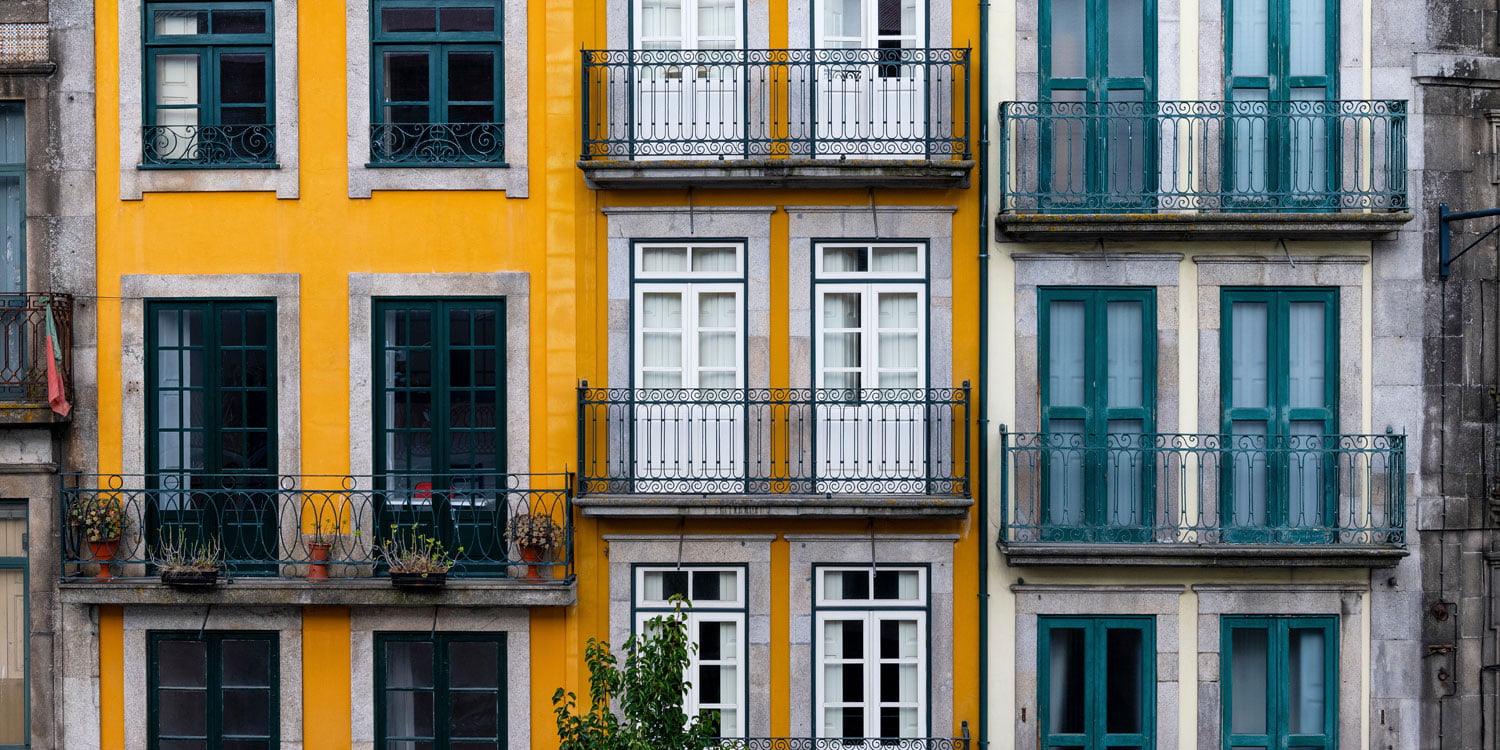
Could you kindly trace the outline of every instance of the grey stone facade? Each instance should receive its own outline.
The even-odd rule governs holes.
[[[95,202],[93,3],[86,0],[16,0],[0,3],[0,24],[24,24],[23,30],[46,35],[44,54],[0,53],[0,101],[24,102],[26,127],[25,291],[72,294],[72,413],[68,419],[55,418],[43,406],[0,409],[0,497],[27,502],[29,614],[30,745],[36,750],[97,745],[97,712],[83,701],[64,710],[59,696],[97,680],[97,649],[92,638],[64,639],[65,623],[89,620],[89,608],[62,606],[57,597],[59,471],[90,471],[96,464],[97,434],[94,272]]]

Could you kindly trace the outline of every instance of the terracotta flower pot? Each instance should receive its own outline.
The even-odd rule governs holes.
[[[309,544],[310,563],[306,579],[313,580],[328,580],[328,570],[327,563],[330,558],[331,544],[324,542],[314,542]]]
[[[121,539],[117,538],[88,542],[93,559],[98,563],[98,571],[95,577],[99,579],[113,579],[110,564],[114,559]]]
[[[538,563],[542,562],[547,552],[546,547],[538,547],[526,545],[521,545],[519,548],[522,560],[527,563]],[[543,580],[536,564],[529,564],[523,579],[535,581]]]

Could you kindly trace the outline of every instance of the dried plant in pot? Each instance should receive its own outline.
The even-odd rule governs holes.
[[[110,563],[114,561],[122,537],[131,527],[131,519],[117,495],[97,495],[77,496],[69,503],[68,516],[70,525],[77,529],[80,536],[89,546],[92,559],[96,561],[99,567],[96,577],[102,579],[111,579]]]
[[[216,585],[223,566],[223,551],[217,540],[210,539],[202,542],[189,542],[184,531],[174,536],[164,532],[158,549],[159,555],[153,561],[164,584],[181,588],[204,588]]]
[[[420,590],[439,588],[445,585],[447,573],[454,565],[453,555],[448,552],[441,541],[421,532],[415,523],[408,527],[391,526],[389,539],[374,548],[375,555],[383,561],[387,568],[393,585],[403,588]],[[455,553],[463,553],[463,548],[459,547]]]
[[[330,559],[332,547],[340,532],[338,523],[331,519],[318,519],[307,545],[309,556],[309,562],[308,571],[306,576],[308,580],[328,580],[328,563]]]
[[[547,513],[528,513],[519,515],[512,519],[506,533],[509,540],[518,546],[522,560],[528,564],[524,580],[541,580],[537,565],[548,558],[552,550],[562,545],[565,539],[562,527]]]

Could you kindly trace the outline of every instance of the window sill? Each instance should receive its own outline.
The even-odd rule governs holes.
[[[281,169],[281,163],[237,163],[215,164],[138,164],[135,169],[146,171],[168,171],[191,170],[203,171],[210,170],[214,171],[257,170],[268,170]]]
[[[998,546],[1011,566],[1125,566],[1258,567],[1326,567],[1381,568],[1394,566],[1410,553],[1403,547],[1364,545],[1265,545],[1243,544],[1190,545],[1144,544],[1048,543],[1010,543],[998,542]]]
[[[585,517],[600,518],[621,517],[625,518],[680,517],[766,518],[795,517],[802,519],[819,518],[966,518],[973,504],[971,498],[958,496],[868,495],[738,495],[592,494],[575,498],[573,503]]]
[[[371,169],[431,168],[454,169],[504,169],[509,168],[509,164],[505,162],[485,163],[457,162],[450,163],[443,162],[367,162],[364,166]]]
[[[1017,241],[1049,241],[1123,239],[1136,241],[1214,239],[1378,239],[1398,230],[1414,216],[1409,212],[1348,213],[1286,213],[1282,212],[1244,213],[1131,213],[1130,212],[1080,214],[1004,212],[996,216],[997,229],[1008,238]]]
[[[204,591],[189,591],[167,586],[154,578],[122,579],[64,578],[59,585],[59,596],[62,602],[73,604],[196,604],[346,606],[558,607],[577,604],[577,587],[574,579],[531,581],[511,579],[450,579],[444,587],[432,592],[410,592],[395,588],[386,578],[330,579],[316,582],[301,578],[243,578],[230,579]]]
[[[716,158],[686,158],[665,160],[580,160],[578,164],[588,186],[595,189],[642,189],[704,187],[744,188],[799,188],[884,187],[922,189],[968,188],[974,160],[943,160],[760,158],[723,160]]]

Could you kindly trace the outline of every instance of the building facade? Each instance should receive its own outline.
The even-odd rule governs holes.
[[[1245,747],[1434,748],[1420,702],[1432,664],[1418,634],[1426,543],[1418,534],[1430,485],[1416,470],[1428,449],[1421,381],[1426,189],[1422,176],[1423,117],[1414,99],[1412,57],[1429,11],[1416,3],[1254,2],[1025,0],[990,7],[990,97],[999,119],[990,145],[987,214],[995,222],[987,269],[987,509],[1000,554],[989,567],[987,739],[996,747]]]
[[[962,2],[631,0],[548,4],[511,0],[350,0],[346,2],[126,0],[94,5],[97,106],[98,461],[73,466],[52,509],[82,516],[58,532],[51,573],[71,646],[96,657],[64,675],[61,748],[555,747],[554,689],[587,692],[583,650],[591,637],[619,643],[680,593],[694,601],[690,708],[717,712],[726,738],[911,738],[933,747],[963,745],[978,712],[978,528],[973,524],[977,293],[976,82],[970,37],[978,9]],[[438,591],[394,587],[386,551],[439,542],[457,562]],[[164,583],[163,567],[204,546],[223,559],[216,585],[193,589]]]

